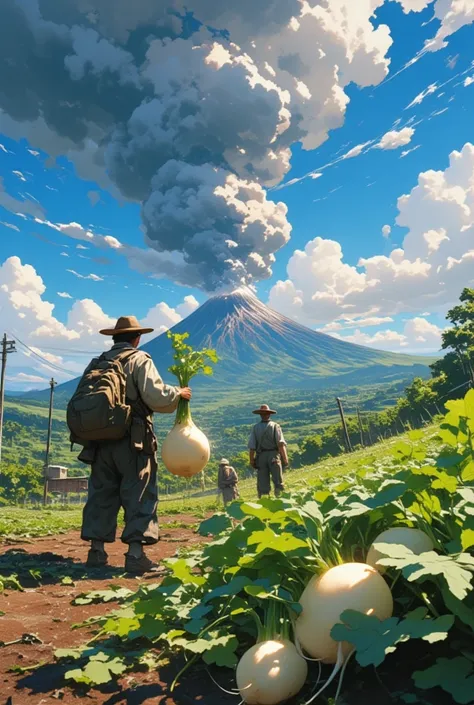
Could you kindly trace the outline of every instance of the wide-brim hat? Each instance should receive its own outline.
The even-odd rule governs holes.
[[[277,412],[271,409],[270,408],[269,406],[264,404],[260,408],[253,411],[252,413],[255,414],[264,414],[262,415],[269,414],[276,414]]]
[[[225,458],[223,458],[219,461],[219,465],[229,465],[229,460]]]
[[[111,329],[104,329],[100,330],[100,334],[105,335],[112,336],[129,333],[135,333],[139,335],[145,334],[153,332],[154,328],[148,328],[141,326],[141,325],[135,316],[121,316],[116,323],[115,328]]]

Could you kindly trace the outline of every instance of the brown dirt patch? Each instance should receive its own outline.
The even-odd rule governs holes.
[[[44,705],[56,702],[73,703],[79,699],[78,693],[63,686],[62,674],[65,670],[53,663],[53,651],[58,648],[74,648],[90,638],[88,629],[71,630],[72,626],[92,616],[104,614],[116,608],[116,603],[74,606],[70,603],[79,593],[105,589],[111,584],[134,589],[143,581],[157,582],[157,576],[141,578],[115,577],[113,573],[109,576],[80,580],[73,585],[49,584],[27,589],[23,592],[6,590],[0,597],[0,611],[5,613],[0,619],[0,641],[7,642],[19,639],[25,634],[36,634],[42,644],[15,644],[0,648],[0,705]],[[186,678],[186,693],[177,693],[174,700],[166,696],[166,687],[155,672],[127,675],[113,686],[101,692],[94,690],[81,698],[92,705],[158,705],[179,705],[187,703],[211,703],[198,691],[209,692],[209,680]],[[36,540],[31,543],[11,543],[0,547],[0,556],[10,550],[22,550],[29,554],[37,555],[50,552],[72,560],[74,566],[79,566],[86,558],[88,545],[81,541],[79,531]],[[195,518],[177,515],[161,521],[161,538],[158,544],[147,549],[147,554],[156,562],[174,555],[179,545],[191,546],[204,540],[194,532]],[[125,546],[118,541],[107,547],[110,565],[119,570],[123,565]],[[51,664],[32,672],[19,675],[8,672],[14,666],[28,667],[40,663]],[[227,696],[223,695],[215,702],[225,702]]]

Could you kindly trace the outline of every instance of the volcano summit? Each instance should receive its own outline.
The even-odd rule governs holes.
[[[172,328],[174,332],[189,333],[189,344],[197,349],[208,347],[216,349],[219,359],[213,377],[204,379],[199,376],[193,379],[193,387],[199,387],[203,380],[208,388],[217,385],[228,390],[306,389],[319,389],[329,384],[360,385],[427,375],[429,360],[419,357],[379,351],[343,341],[305,327],[270,309],[248,290],[239,289],[231,293],[212,297],[188,317]],[[166,382],[174,383],[167,370],[173,362],[171,343],[164,332],[141,347],[150,354]],[[59,386],[56,391],[57,401],[69,398],[78,383],[76,379]],[[49,391],[26,393],[25,398],[46,399]]]

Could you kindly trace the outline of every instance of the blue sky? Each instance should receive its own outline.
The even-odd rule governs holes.
[[[426,352],[438,349],[445,313],[462,287],[473,283],[466,263],[471,251],[467,236],[450,251],[446,248],[473,223],[469,213],[472,158],[464,146],[474,142],[474,83],[468,80],[474,76],[474,26],[466,20],[464,26],[447,37],[447,47],[423,53],[415,63],[405,67],[444,24],[432,16],[437,5],[427,1],[423,12],[404,13],[399,2],[385,2],[371,21],[374,27],[388,25],[393,42],[385,55],[391,62],[386,78],[367,88],[351,82],[343,88],[350,101],[340,123],[320,146],[306,151],[297,140],[291,143],[291,169],[283,176],[265,184],[269,201],[286,203],[292,239],[276,250],[271,279],[252,281],[260,298],[301,322],[353,341],[402,352]],[[141,204],[121,198],[115,183],[108,189],[78,175],[77,162],[69,160],[55,145],[57,157],[55,164],[40,138],[20,120],[14,120],[5,106],[0,136],[0,175],[4,181],[0,201],[1,264],[13,256],[20,259],[20,268],[30,264],[44,284],[19,286],[23,295],[36,299],[24,316],[18,297],[8,298],[10,328],[34,349],[49,354],[53,367],[42,371],[39,378],[61,365],[75,373],[85,359],[73,351],[97,350],[98,341],[93,324],[131,312],[143,319],[151,316],[161,331],[213,294],[207,286],[182,286],[182,277],[156,275],[130,266],[131,255],[122,256],[113,245],[105,247],[59,230],[59,224],[77,223],[95,236],[113,236],[125,247],[145,249]],[[330,253],[330,282],[324,272],[299,279],[294,274],[294,250],[302,250],[317,237],[323,243],[339,243],[342,252],[340,261]],[[398,270],[374,286],[372,299],[367,267],[360,264],[361,258],[371,259],[371,271],[384,272],[391,268],[390,252],[404,246],[404,238],[411,232],[411,245],[405,249],[410,277],[406,299],[397,292],[401,275]],[[421,174],[433,170],[445,173],[453,150],[462,153],[462,165],[438,193],[436,184],[423,193],[413,192]],[[56,340],[53,331],[38,333],[33,323],[25,323],[46,304],[54,304],[47,315],[66,328]],[[10,381],[11,387],[43,386],[24,358]],[[437,222],[429,219],[441,202],[446,211],[439,212],[442,245],[429,245],[429,257],[418,245],[426,233],[437,229]],[[445,267],[450,257],[462,262],[454,284],[444,282],[437,256]],[[76,315],[69,318],[73,305],[84,300],[95,302],[97,310],[76,309]],[[340,159],[354,147],[366,144],[358,157]],[[400,210],[399,197],[411,194],[402,209],[402,226],[396,222]],[[389,140],[401,141],[397,148],[381,148],[386,134]],[[451,212],[453,199],[462,211],[462,222]],[[13,199],[20,201],[26,217],[18,216]],[[435,265],[440,272],[439,288],[433,285]],[[428,283],[425,290],[415,279],[418,275]],[[385,238],[381,228],[389,225],[392,232]],[[343,280],[353,277],[355,284],[347,287]],[[422,264],[429,262],[432,272],[428,275]],[[368,275],[362,284],[359,276],[364,272]],[[307,257],[301,267],[312,265]],[[317,253],[316,264],[325,261]],[[416,101],[431,86],[431,92]]]

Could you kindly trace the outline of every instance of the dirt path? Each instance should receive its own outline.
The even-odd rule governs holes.
[[[112,569],[109,576],[96,579],[92,576],[68,586],[54,581],[54,574],[50,584],[28,589],[23,592],[7,589],[0,597],[0,628],[0,642],[9,642],[19,639],[25,634],[35,634],[41,642],[0,647],[0,705],[51,704],[57,700],[67,703],[77,702],[77,694],[63,685],[62,675],[65,669],[52,663],[54,650],[58,648],[71,648],[84,642],[89,635],[85,629],[71,630],[71,626],[93,616],[103,614],[116,608],[116,603],[73,606],[70,602],[81,593],[106,589],[111,584],[134,589],[138,587],[139,579],[120,577],[120,570],[123,565],[125,548],[119,541],[107,548]],[[100,692],[93,690],[83,699],[92,705],[146,705],[162,703],[166,705],[211,702],[207,697],[205,701],[198,691],[203,690],[199,683],[194,682],[194,695],[191,681],[187,680],[186,693],[178,694],[174,701],[165,696],[165,687],[155,672],[124,677],[116,686]],[[41,555],[52,554],[63,557],[64,563],[58,562],[58,575],[76,572],[85,558],[87,546],[81,542],[79,532],[36,540],[32,543],[0,545],[0,556],[20,550],[41,561]],[[160,543],[148,550],[148,555],[156,561],[172,556],[180,545],[191,546],[202,541],[192,525],[196,520],[187,516],[173,516],[170,527],[163,520]],[[28,667],[42,662],[49,665],[32,672],[19,675],[8,671],[15,667]],[[225,703],[225,697],[215,701]],[[156,583],[157,577],[152,576],[151,581]],[[207,692],[210,685],[206,682]]]

